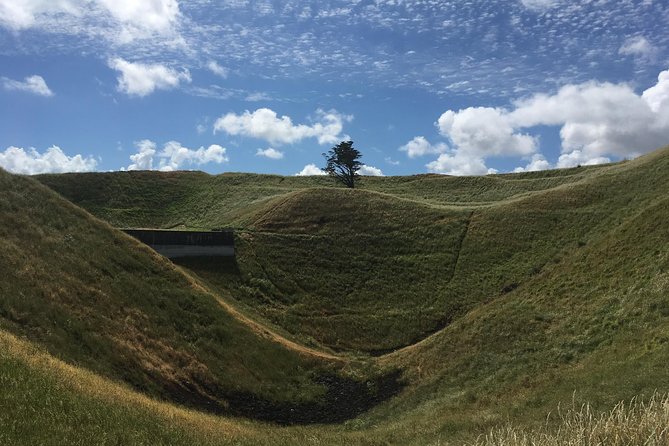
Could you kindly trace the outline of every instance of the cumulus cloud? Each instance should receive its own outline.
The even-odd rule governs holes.
[[[449,139],[453,148],[441,154],[438,159],[428,164],[428,171],[463,175],[482,174],[488,172],[485,164],[488,157],[518,156],[531,160],[525,167],[518,167],[516,172],[551,168],[550,163],[538,152],[538,139],[522,132],[537,126],[559,126],[562,153],[555,166],[562,167],[607,163],[614,158],[632,158],[665,145],[669,142],[669,70],[660,73],[656,84],[638,95],[628,84],[590,82],[574,85],[565,85],[553,94],[537,94],[515,102],[512,110],[484,107],[472,107],[457,111],[449,110],[442,114],[437,123],[440,133]],[[429,152],[434,146],[418,136],[403,148],[410,156]]]
[[[129,62],[121,58],[113,58],[108,63],[110,68],[120,72],[117,88],[119,91],[131,96],[136,96],[143,97],[152,93],[156,90],[167,90],[177,88],[182,82],[191,83],[191,77],[189,71],[186,69],[178,71],[159,64],[146,64]]]
[[[12,91],[22,91],[45,97],[52,97],[54,94],[47,85],[44,79],[38,75],[27,76],[23,81],[14,80],[4,77],[0,78],[4,89]]]
[[[447,145],[443,143],[431,144],[424,136],[417,136],[406,144],[400,147],[400,151],[406,151],[409,158],[413,158],[430,154],[438,154],[446,152],[448,149]]]
[[[179,142],[173,141],[167,142],[159,152],[155,142],[148,140],[137,141],[136,145],[138,152],[130,156],[131,163],[126,170],[151,170],[172,171],[182,169],[185,167],[198,166],[213,162],[219,164],[227,162],[229,160],[226,154],[226,149],[217,144],[213,144],[206,148],[192,149],[182,146]]]
[[[513,171],[517,173],[522,172],[530,172],[550,169],[552,167],[551,165],[542,154],[534,154],[529,161],[529,163],[524,167],[518,167]]]
[[[149,140],[142,140],[135,143],[138,150],[137,154],[130,155],[130,159],[133,163],[128,166],[128,170],[153,170],[153,158],[156,152],[156,144]]]
[[[382,170],[373,166],[366,165],[362,165],[358,171],[359,175],[368,176],[384,176]]]
[[[619,49],[619,54],[629,56],[638,57],[644,59],[654,59],[657,49],[643,36],[634,36],[626,39]]]
[[[660,73],[658,77],[658,82],[653,86],[649,88],[642,93],[642,97],[654,113],[659,113],[663,110],[669,110],[669,69]]]
[[[319,176],[326,175],[326,174],[322,169],[318,167],[314,164],[308,164],[299,172],[294,175],[299,176],[312,176],[316,175]]]
[[[85,157],[79,154],[70,157],[65,154],[60,147],[54,145],[46,150],[44,153],[40,153],[34,148],[25,149],[12,146],[8,147],[4,152],[0,152],[0,166],[11,172],[21,174],[30,174],[75,172],[93,171],[97,165],[97,160],[91,157]]]
[[[575,167],[581,165],[591,165],[602,164],[612,162],[608,157],[594,157],[586,152],[579,150],[574,150],[560,156],[556,166],[558,168],[564,168]]]
[[[224,79],[226,79],[228,75],[229,70],[226,68],[220,65],[215,61],[212,60],[207,63],[207,67],[211,72]]]
[[[487,168],[484,161],[481,157],[475,156],[459,151],[452,151],[454,152],[441,154],[436,160],[427,164],[426,166],[429,172],[436,173],[461,176],[468,175],[483,175],[491,173],[496,173],[496,170]]]
[[[214,125],[214,132],[224,132],[230,135],[251,137],[264,140],[275,145],[295,143],[307,138],[316,138],[319,144],[332,144],[347,138],[341,135],[343,128],[344,122],[349,122],[352,118],[351,116],[343,115],[333,110],[328,112],[321,110],[316,111],[315,121],[312,125],[302,124],[294,124],[291,118],[287,116],[279,116],[273,110],[266,108],[261,108],[251,112],[247,110],[242,114],[229,113],[218,118]]]
[[[257,156],[265,157],[267,158],[276,160],[281,159],[284,157],[284,153],[275,149],[270,147],[264,150],[260,149],[257,150],[256,155]]]
[[[530,127],[540,125],[554,125],[561,126],[560,132],[563,154],[579,150],[581,160],[613,157],[633,157],[667,144],[669,140],[669,70],[659,74],[657,84],[638,95],[629,85],[591,82],[578,85],[566,85],[553,95],[540,94],[516,103],[516,109],[509,114],[509,121],[516,127]]]
[[[449,138],[455,147],[460,151],[481,157],[494,156],[527,156],[536,151],[537,142],[533,136],[518,133],[512,126],[506,111],[502,109],[486,107],[470,107],[456,112],[449,110],[442,114],[437,123],[440,133]]]

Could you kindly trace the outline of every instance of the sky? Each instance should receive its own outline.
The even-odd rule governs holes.
[[[201,170],[214,174],[233,171],[301,175],[322,174],[323,154],[342,140],[351,140],[362,153],[363,175],[411,175],[431,172],[454,175],[477,175],[589,165],[632,158],[669,144],[669,0],[29,0],[0,0],[0,167],[18,173],[136,170]]]

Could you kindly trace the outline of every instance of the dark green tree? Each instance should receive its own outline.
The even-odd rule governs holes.
[[[362,155],[358,150],[353,147],[353,141],[343,141],[322,155],[326,158],[327,165],[323,170],[338,181],[350,188],[354,188],[356,179],[359,176],[357,172],[361,168],[362,164],[359,160]]]

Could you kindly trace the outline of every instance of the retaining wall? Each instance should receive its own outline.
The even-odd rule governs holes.
[[[121,229],[127,234],[150,246],[159,253],[169,258],[208,256],[214,256],[231,257],[235,255],[234,244],[234,231],[230,230],[212,231],[185,231],[142,229]]]

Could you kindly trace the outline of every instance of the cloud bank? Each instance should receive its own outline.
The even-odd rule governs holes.
[[[38,152],[35,148],[30,148],[26,150],[22,148],[11,146],[7,148],[4,152],[0,152],[0,166],[13,173],[29,175],[47,173],[79,172],[94,171],[97,165],[97,160],[91,157],[85,157],[79,154],[70,157],[65,154],[60,147],[54,145],[49,148],[43,153]]]
[[[592,82],[564,86],[553,94],[537,94],[515,101],[511,110],[487,107],[471,107],[457,111],[448,110],[441,115],[436,124],[439,132],[449,143],[430,144],[424,137],[417,137],[399,149],[411,157],[440,154],[436,160],[427,164],[428,171],[456,175],[475,175],[493,172],[486,167],[486,159],[494,157],[519,157],[528,160],[528,164],[515,170],[524,171],[604,163],[614,159],[631,158],[669,144],[669,69],[659,74],[655,85],[638,94],[627,84]],[[551,165],[539,151],[539,140],[527,132],[538,126],[558,126],[561,143],[561,154],[555,165]]]
[[[131,163],[126,170],[149,170],[172,171],[179,170],[187,167],[198,166],[213,162],[219,164],[230,161],[226,154],[226,149],[217,144],[213,144],[206,148],[190,149],[175,141],[168,141],[160,151],[155,142],[148,140],[141,140],[135,144],[138,150],[137,153],[130,156]]]

